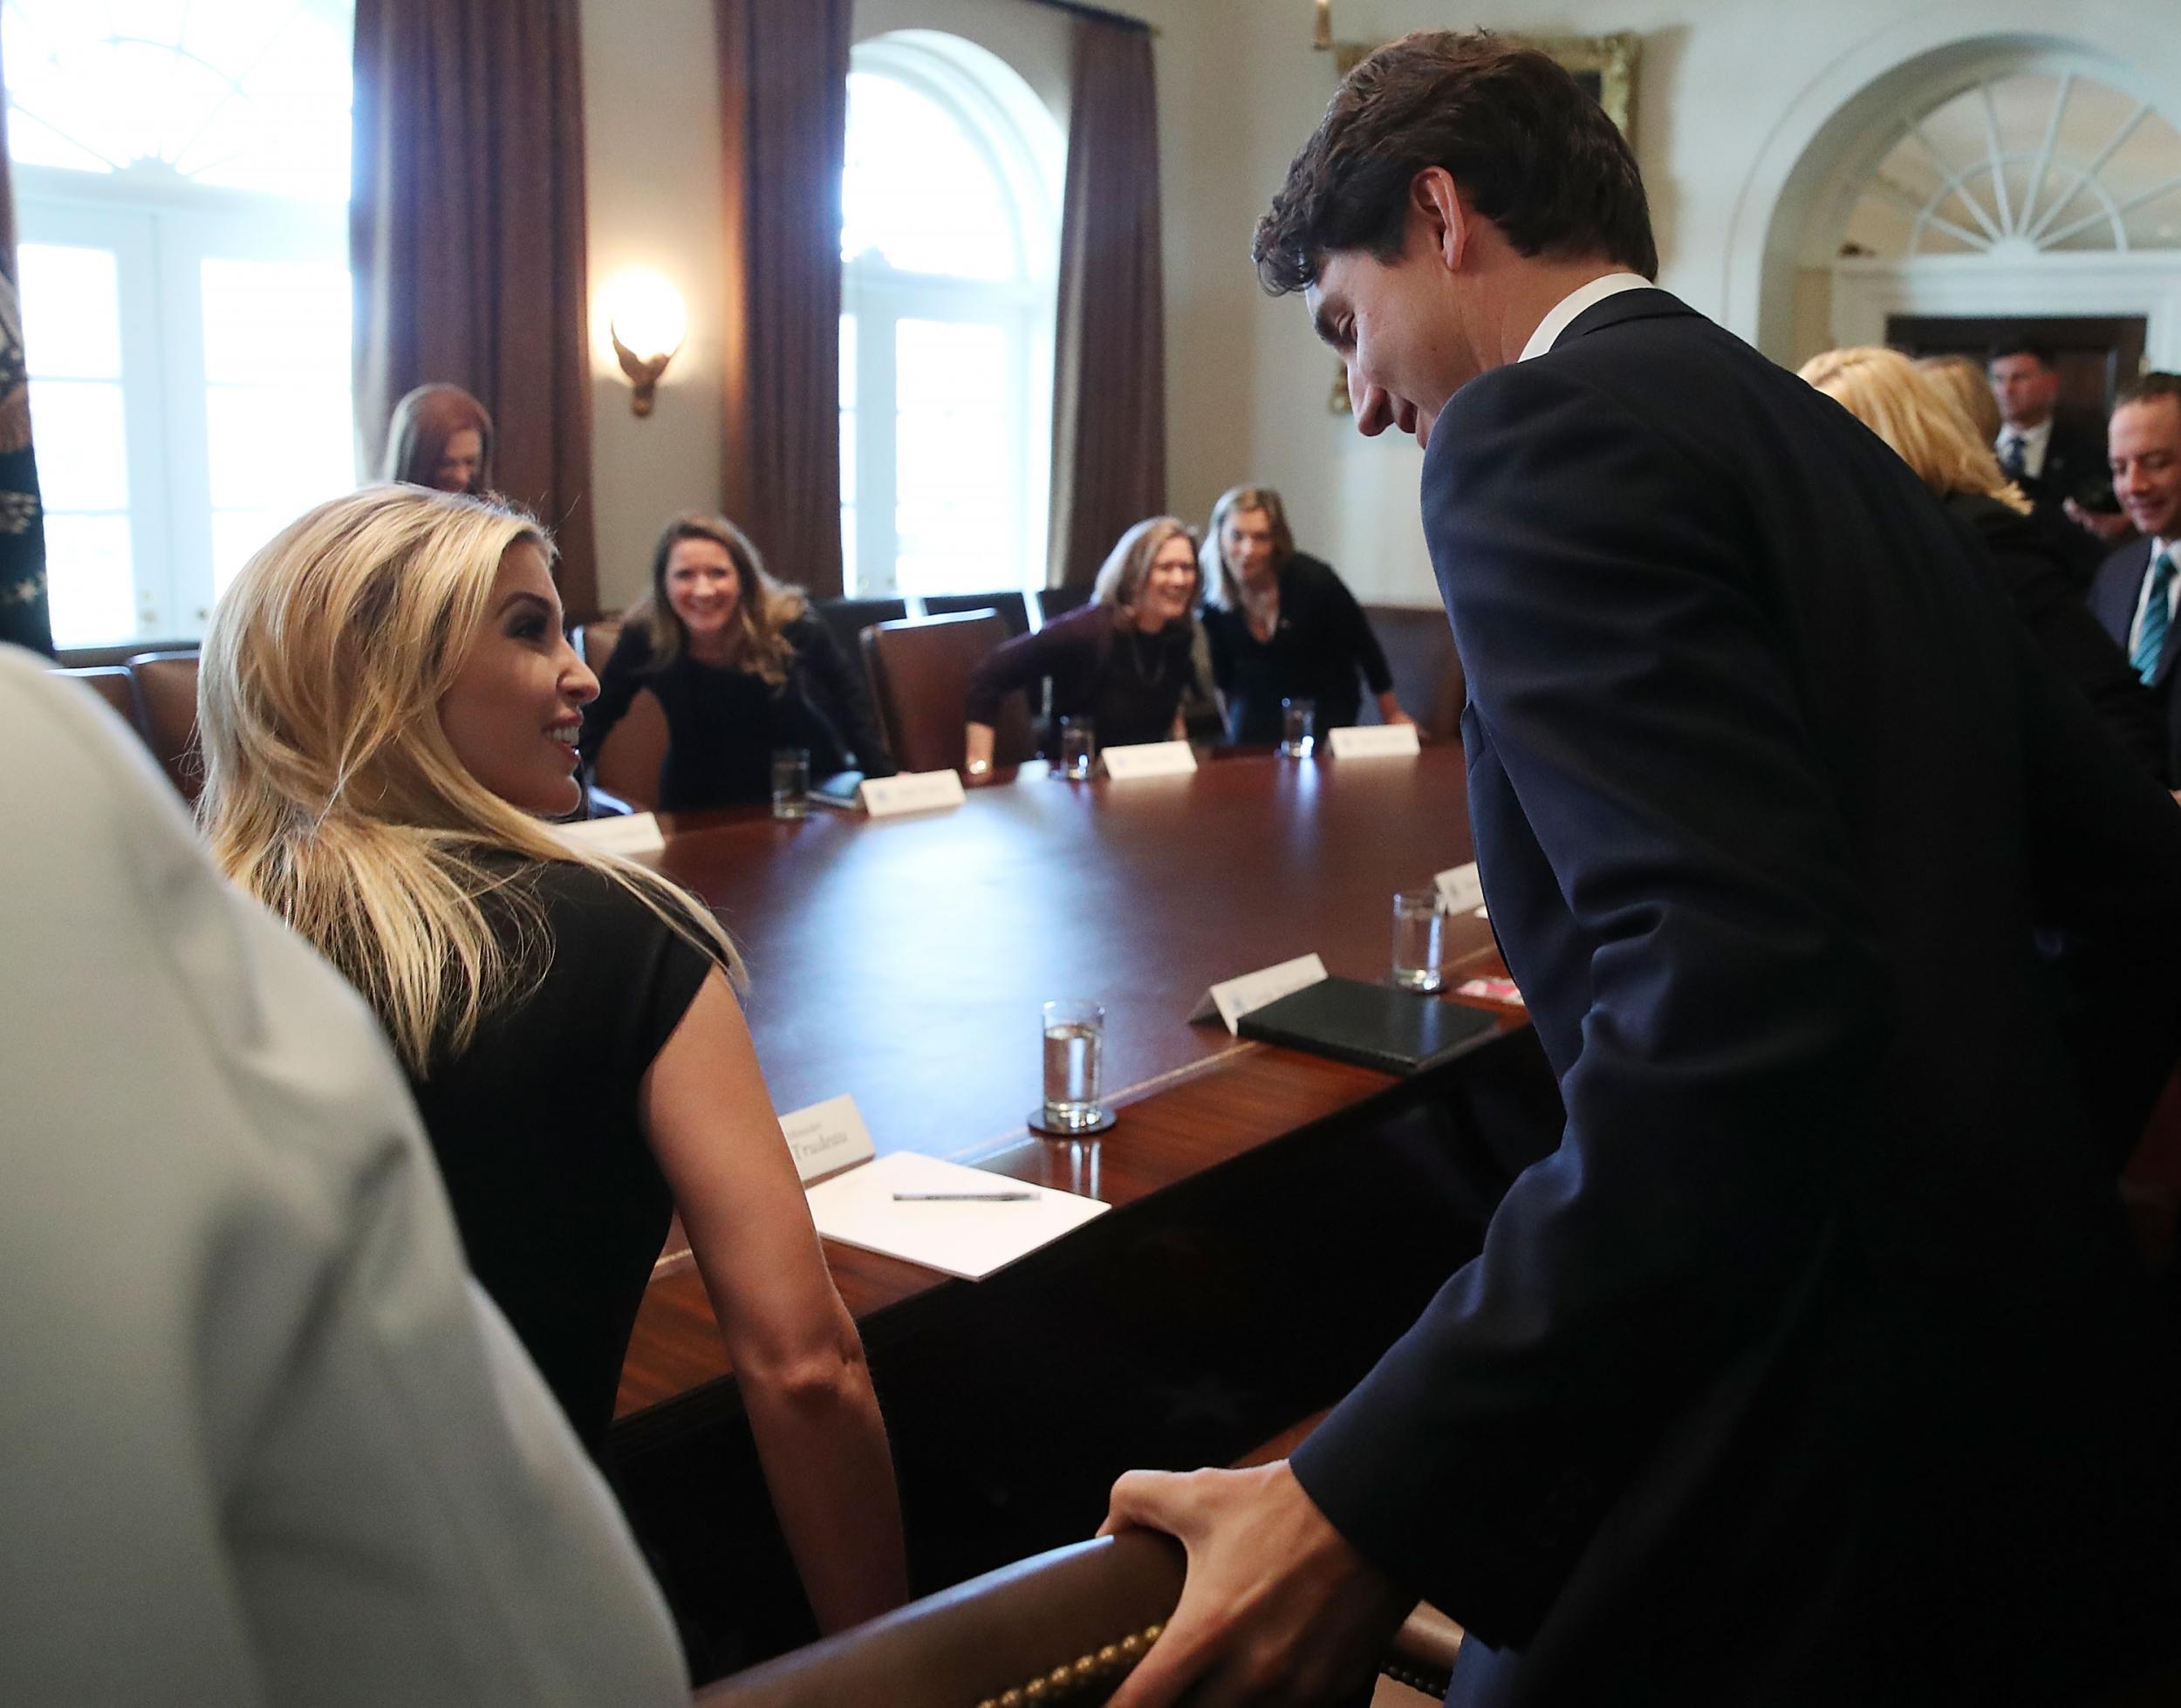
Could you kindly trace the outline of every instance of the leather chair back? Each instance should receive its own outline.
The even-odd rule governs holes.
[[[1102,1702],[1149,1646],[1178,1602],[1185,1568],[1180,1547],[1165,1536],[1141,1531],[1064,1547],[1000,1569],[700,1691],[695,1700],[703,1708],[826,1708],[846,1704],[887,1704],[892,1708],[963,1708],[994,1700]]]
[[[966,764],[966,693],[968,678],[978,664],[1008,638],[1001,618],[988,609],[971,612],[880,623],[864,631],[863,646],[886,741],[897,764],[906,772],[961,768]],[[995,732],[995,763],[1017,765],[1034,751],[1024,697],[1012,692],[1003,698]]]
[[[138,722],[134,692],[128,670],[123,666],[112,665],[63,669],[57,673],[84,684],[99,696],[141,739],[143,732]]]
[[[578,626],[571,632],[571,639],[578,653],[594,673],[601,672],[618,643],[623,626],[620,618],[598,618]]]
[[[840,598],[814,601],[813,610],[826,626],[844,659],[854,660],[866,658],[861,639],[864,630],[879,623],[900,620],[908,617],[906,601],[900,598]],[[878,693],[875,680],[866,684],[875,700]]]
[[[1467,687],[1447,618],[1442,609],[1365,605],[1365,614],[1388,659],[1398,702],[1427,734],[1451,738],[1458,734]],[[1364,707],[1364,722],[1379,721],[1374,702],[1367,697]]]
[[[1009,639],[1029,632],[1029,624],[1026,596],[1022,591],[1002,591],[980,595],[950,595],[926,597],[921,601],[923,611],[927,616],[954,614],[980,610],[990,610],[1001,616]]]
[[[1036,595],[1041,627],[1090,602],[1093,589],[1086,584],[1039,590]]]
[[[128,661],[137,726],[154,755],[186,802],[194,806],[203,782],[203,768],[196,723],[199,656],[194,650],[138,653]]]
[[[1185,1561],[1179,1543],[1156,1532],[1133,1531],[1067,1547],[1007,1567],[698,1691],[695,1708],[835,1708],[835,1705],[885,1703],[892,1708],[964,1708],[992,1703],[1103,1704],[1159,1635],[1179,1600]],[[1444,1695],[1462,1633],[1453,1622],[1426,1604],[1407,1619],[1380,1664],[1386,1675],[1436,1699]]]
[[[669,743],[663,707],[647,689],[639,693],[620,721],[616,724],[596,755],[592,781],[597,788],[639,810],[654,810],[658,804],[660,773]],[[618,643],[624,625],[620,618],[598,618],[576,627],[570,637],[577,651],[594,673],[601,672]]]

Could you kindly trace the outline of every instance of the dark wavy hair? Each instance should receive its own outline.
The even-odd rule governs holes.
[[[1403,249],[1410,187],[1419,173],[1435,165],[1449,172],[1476,208],[1523,255],[1567,258],[1602,255],[1646,277],[1655,277],[1658,263],[1645,194],[1629,143],[1594,98],[1546,52],[1488,34],[1441,31],[1415,33],[1375,51],[1346,77],[1255,231],[1252,252],[1262,285],[1274,296],[1297,291],[1315,283],[1329,253],[1361,249],[1386,263]]]

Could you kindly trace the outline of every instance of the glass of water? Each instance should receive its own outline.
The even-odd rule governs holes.
[[[777,820],[800,820],[807,817],[809,810],[809,755],[806,748],[795,748],[773,750],[771,767],[771,799],[773,817]]]
[[[1279,751],[1284,756],[1297,759],[1309,756],[1314,748],[1316,701],[1307,698],[1287,698],[1282,700],[1282,737]]]
[[[1063,717],[1059,721],[1059,748],[1061,774],[1070,780],[1088,780],[1092,775],[1096,752],[1095,721],[1088,717]]]
[[[1396,987],[1426,993],[1439,991],[1442,985],[1443,915],[1435,888],[1402,891],[1394,896],[1392,935],[1391,978]]]
[[[1083,998],[1045,1002],[1043,1007],[1043,1111],[1045,1125],[1055,1130],[1086,1130],[1097,1125],[1101,1118],[1101,1063],[1104,1011],[1101,1005]]]

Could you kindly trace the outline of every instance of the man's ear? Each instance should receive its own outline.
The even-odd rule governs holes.
[[[1420,170],[1412,181],[1409,195],[1409,215],[1412,243],[1420,236],[1449,272],[1459,270],[1466,256],[1473,215],[1465,205],[1453,179],[1444,167],[1434,166]]]

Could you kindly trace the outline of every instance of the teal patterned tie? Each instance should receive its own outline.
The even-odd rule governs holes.
[[[2144,683],[2149,685],[2156,676],[2169,629],[2170,618],[2170,591],[2176,568],[2171,548],[2160,552],[2151,567],[2149,594],[2143,607],[2139,633],[2130,662]]]

